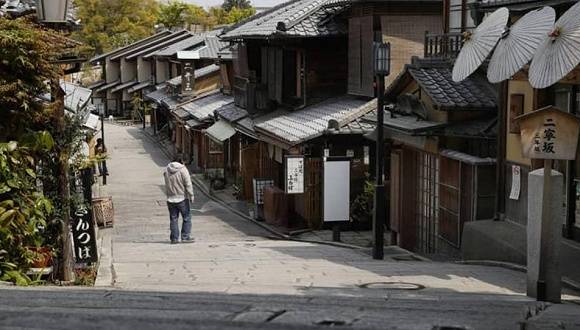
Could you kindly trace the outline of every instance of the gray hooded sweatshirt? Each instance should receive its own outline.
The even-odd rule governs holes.
[[[186,199],[193,200],[194,197],[192,183],[188,170],[184,165],[178,162],[171,162],[166,168],[164,174],[165,185],[166,189],[167,201],[171,203],[179,203]]]

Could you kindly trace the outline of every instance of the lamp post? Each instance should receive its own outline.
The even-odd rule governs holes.
[[[377,95],[377,128],[376,151],[376,170],[374,202],[373,227],[373,246],[372,253],[373,259],[384,259],[384,253],[383,249],[384,241],[384,220],[386,215],[385,194],[385,188],[383,180],[384,156],[384,148],[383,141],[384,129],[383,125],[384,111],[384,107],[385,77],[389,75],[390,71],[390,43],[379,43],[375,42],[373,45],[374,55],[374,73],[376,77]]]
[[[70,223],[71,219],[70,204],[70,190],[69,167],[70,147],[65,145],[56,145],[59,155],[57,180],[58,184],[58,195],[62,204],[62,225],[61,230],[62,252],[62,257],[60,261],[60,278],[65,281],[70,281],[74,279],[74,274],[73,270],[74,262],[74,255]],[[67,20],[68,8],[70,0],[36,0],[38,21],[42,24],[47,25],[55,24],[52,27],[57,27],[64,24]],[[51,86],[51,97],[57,108],[53,117],[54,125],[58,134],[64,135],[66,130],[64,98],[65,94],[60,85],[59,79],[55,79],[50,82]]]

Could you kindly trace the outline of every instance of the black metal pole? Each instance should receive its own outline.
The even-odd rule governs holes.
[[[384,230],[385,208],[385,189],[383,181],[384,156],[383,133],[384,129],[383,125],[384,115],[384,76],[380,75],[377,75],[377,92],[378,96],[377,101],[377,130],[376,153],[376,179],[374,201],[373,232],[373,249],[372,251],[373,259],[384,259],[384,254],[383,248],[384,242]]]
[[[103,147],[105,146],[105,138],[104,125],[105,115],[107,114],[108,106],[108,99],[105,98],[105,104],[103,110],[101,114],[101,135]],[[102,175],[102,184],[105,185],[107,184],[107,177],[106,173],[101,173]],[[106,160],[102,160],[103,163]]]

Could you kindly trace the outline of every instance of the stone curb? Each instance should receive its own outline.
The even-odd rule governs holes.
[[[463,261],[456,261],[457,264],[475,265],[498,267],[512,270],[525,273],[528,269],[524,266],[508,262],[488,260],[465,260]],[[562,277],[562,282],[563,286],[576,291],[580,292],[580,284],[566,277]]]

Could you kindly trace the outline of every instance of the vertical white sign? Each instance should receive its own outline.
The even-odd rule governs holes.
[[[509,198],[513,200],[519,200],[521,184],[521,167],[517,165],[512,165],[512,179],[511,192]]]
[[[369,165],[370,163],[370,150],[369,146],[365,146],[363,147],[364,153],[364,157],[363,161],[365,165]]]
[[[304,193],[304,157],[286,157],[286,194],[300,194]]]
[[[326,161],[324,164],[324,201],[323,206],[324,220],[325,222],[348,221],[350,216],[350,161]]]

